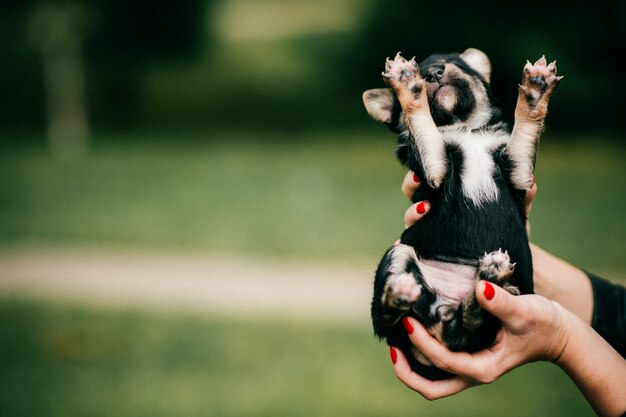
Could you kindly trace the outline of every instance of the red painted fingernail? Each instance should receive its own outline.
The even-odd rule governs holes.
[[[415,174],[413,174],[413,181],[416,183],[420,183],[420,178]]]
[[[397,360],[397,353],[394,347],[390,347],[390,354],[392,362],[395,366],[395,364]]]
[[[404,317],[402,321],[404,327],[409,334],[412,334],[414,330],[413,326],[409,320],[408,317]]]
[[[489,300],[493,299],[493,298],[495,295],[495,291],[493,287],[489,282],[485,282],[484,296]]]
[[[428,209],[429,205],[428,201],[423,201],[418,204],[417,203],[416,209],[417,213],[421,215],[425,213]]]

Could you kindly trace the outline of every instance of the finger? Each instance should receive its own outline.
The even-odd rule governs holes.
[[[523,300],[523,296],[514,296],[499,286],[483,280],[476,286],[475,295],[481,307],[499,319],[507,326],[514,328],[518,328],[519,324],[523,321],[526,315]]]
[[[437,381],[432,381],[412,371],[406,358],[398,348],[390,347],[393,351],[392,356],[392,361],[395,357],[394,370],[399,380],[403,382],[408,387],[419,393],[428,400],[433,400],[453,395],[466,389],[474,385],[469,382],[458,377],[454,377],[449,379]]]
[[[440,342],[429,334],[423,326],[416,320],[406,316],[403,320],[403,324],[413,345],[429,360],[438,368],[460,376],[468,376],[468,370],[474,366],[472,362],[472,355],[465,352],[453,352],[448,349]]]
[[[419,202],[414,204],[409,207],[405,213],[404,219],[404,223],[407,228],[413,225],[428,213],[430,209],[430,202],[426,200]]]
[[[404,178],[402,185],[402,192],[408,199],[412,199],[414,193],[420,184],[420,178],[412,171],[408,171]]]

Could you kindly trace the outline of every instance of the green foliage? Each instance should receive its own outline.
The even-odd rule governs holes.
[[[243,322],[182,316],[169,316],[81,309],[37,303],[22,303],[0,300],[0,413],[9,416],[152,416],[247,416],[361,416],[417,415],[422,416],[458,415],[487,417],[505,414],[512,416],[592,416],[593,412],[572,383],[556,366],[548,364],[526,365],[488,386],[474,388],[451,398],[429,403],[406,388],[394,377],[386,347],[374,340],[367,323],[322,325],[298,321],[258,322],[253,319]]]

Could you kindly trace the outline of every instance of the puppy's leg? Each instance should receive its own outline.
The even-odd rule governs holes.
[[[384,280],[383,292],[379,302],[385,307],[405,311],[409,310],[412,304],[419,298],[422,289],[420,273],[416,255],[414,249],[410,246],[402,244],[398,244],[391,248],[386,254],[381,262],[381,266],[377,275],[377,280],[381,279]]]
[[[399,244],[389,249],[381,261],[376,274],[374,289],[374,297],[372,301],[372,315],[375,333],[382,337],[386,336],[388,329],[398,323],[401,317],[410,311],[417,300],[421,297],[424,288],[420,269],[414,249],[407,245]]]
[[[508,253],[499,250],[485,255],[479,260],[475,283],[477,284],[481,280],[486,280],[502,287],[509,292],[515,295],[519,294],[517,287],[507,284],[507,280],[512,274],[514,270],[515,264],[511,264]],[[484,312],[478,303],[475,296],[475,292],[473,289],[468,295],[464,302],[463,319],[463,326],[466,331],[471,334],[477,334],[478,330],[484,323]]]
[[[393,60],[387,59],[385,70],[382,74],[387,85],[394,90],[402,107],[405,121],[413,141],[413,147],[417,152],[425,174],[426,180],[431,187],[438,188],[441,184],[446,173],[447,167],[444,146],[441,134],[433,121],[423,80],[420,75],[414,58],[408,61],[398,53]]]
[[[532,186],[532,175],[534,168],[539,139],[547,112],[549,99],[563,77],[556,75],[556,61],[548,64],[544,56],[533,64],[528,61],[524,68],[522,82],[519,87],[518,99],[515,111],[515,122],[511,137],[505,151],[512,164],[511,176],[510,180],[516,189],[523,190],[529,190]]]

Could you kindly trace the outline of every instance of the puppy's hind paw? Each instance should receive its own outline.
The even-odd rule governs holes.
[[[478,269],[478,278],[497,283],[500,283],[510,276],[514,270],[515,264],[510,262],[510,258],[507,251],[503,252],[500,248],[499,250],[486,254],[479,260]]]
[[[409,310],[412,304],[418,299],[421,294],[422,286],[418,284],[414,276],[409,272],[399,274],[390,276],[387,281],[382,299],[383,305],[400,310]]]

